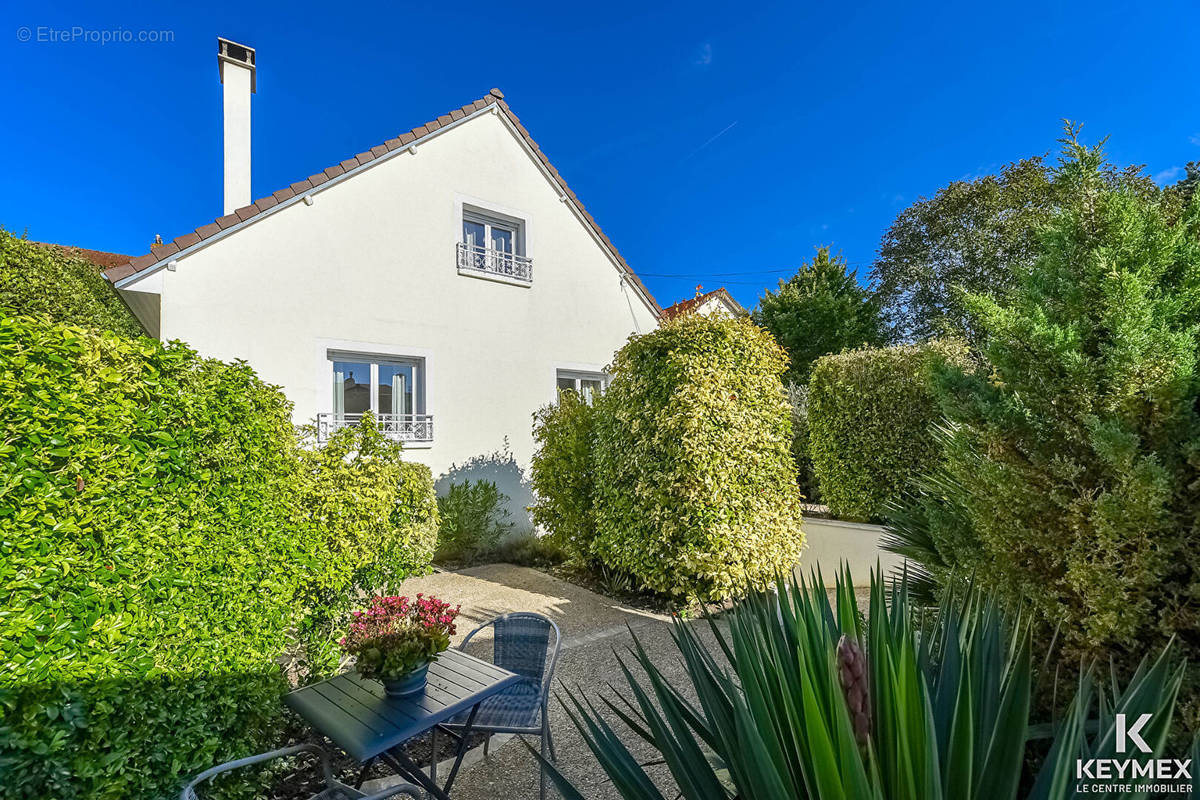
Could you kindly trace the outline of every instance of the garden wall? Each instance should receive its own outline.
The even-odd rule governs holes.
[[[839,568],[844,562],[848,565],[857,585],[868,586],[872,572],[878,565],[886,575],[903,566],[905,560],[900,556],[883,550],[879,544],[885,530],[883,525],[816,518],[805,516],[802,525],[806,540],[806,547],[796,571],[807,579],[811,572],[819,569],[828,588],[835,588]]]

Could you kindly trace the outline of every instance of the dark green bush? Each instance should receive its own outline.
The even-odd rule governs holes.
[[[798,560],[802,543],[800,501],[791,454],[790,408],[780,379],[788,358],[771,336],[748,319],[686,314],[645,335],[630,340],[615,356],[610,389],[598,407],[595,436],[595,511],[597,530],[591,553],[608,568],[633,575],[646,589],[679,597],[723,598],[774,577],[778,570],[789,570]]]
[[[813,369],[808,395],[809,451],[822,499],[834,514],[849,519],[869,520],[880,516],[887,501],[898,498],[912,479],[931,469],[940,455],[930,427],[942,418],[931,388],[933,365],[945,361],[966,364],[965,349],[955,344],[936,342],[887,348],[866,348],[821,358]]]
[[[510,514],[507,508],[509,497],[498,489],[494,482],[482,480],[451,484],[445,495],[438,497],[437,502],[440,521],[437,552],[438,560],[473,561],[494,551],[501,540],[513,530],[515,524],[509,520]]]
[[[0,227],[0,308],[11,312],[98,330],[107,330],[130,336],[142,336],[145,332],[113,287],[101,276],[99,267],[84,258],[71,255],[61,249],[44,246],[18,237]]]
[[[1071,135],[1054,178],[1063,207],[1039,234],[1036,264],[1016,277],[1016,289],[1001,301],[974,294],[966,302],[991,370],[984,376],[946,368],[938,378],[938,393],[951,423],[944,438],[944,465],[920,484],[921,492],[907,504],[897,533],[936,576],[967,575],[1004,597],[1026,601],[1048,628],[1060,624],[1067,668],[1091,657],[1130,670],[1143,655],[1174,637],[1192,662],[1200,655],[1200,414],[1200,333],[1200,203],[1197,199],[1174,225],[1158,200],[1110,183],[1100,148],[1084,148]],[[1187,687],[1193,728],[1200,719],[1200,685],[1193,677]]]
[[[531,482],[536,499],[530,510],[533,521],[552,537],[577,561],[587,561],[591,555],[591,544],[595,536],[593,439],[597,412],[595,407],[586,403],[573,391],[561,391],[558,403],[541,408],[534,416],[534,438],[539,447],[531,462]]]
[[[803,500],[808,503],[821,503],[821,497],[809,449],[810,438],[807,385],[789,384],[787,388],[788,399],[791,407],[791,417],[793,433],[791,451],[797,474],[797,481]]]
[[[312,478],[298,452],[288,404],[278,390],[261,382],[248,366],[201,359],[188,348],[0,314],[0,664],[0,798],[163,798],[174,793],[184,775],[274,745],[284,679],[277,663],[288,631],[314,613],[305,603],[351,591],[354,581],[372,573],[376,553],[396,553],[394,526],[333,523],[314,509]],[[364,481],[400,519],[394,470],[383,470],[381,481]],[[343,508],[356,508],[358,498],[346,498]],[[348,481],[346,491],[364,492]]]

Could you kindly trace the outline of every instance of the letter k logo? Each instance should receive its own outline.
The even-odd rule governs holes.
[[[1142,753],[1150,753],[1151,749],[1140,735],[1141,730],[1150,720],[1152,715],[1148,713],[1141,714],[1131,728],[1127,727],[1126,714],[1120,713],[1116,715],[1117,734],[1116,753],[1126,753],[1127,745],[1131,740]]]

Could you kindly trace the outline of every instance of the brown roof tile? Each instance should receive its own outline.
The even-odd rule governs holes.
[[[308,179],[306,189],[303,181],[275,193],[201,228],[206,238],[216,234],[212,229],[224,230],[231,226],[231,220],[235,215],[238,221],[244,222],[295,196],[340,176],[389,152],[409,144],[448,124],[489,106],[498,107],[538,158],[558,185],[560,191],[571,200],[620,265],[625,275],[634,282],[657,312],[662,312],[652,296],[581,203],[504,100],[500,89],[494,89],[486,96],[377,146],[369,151],[330,167]],[[163,248],[158,248],[152,253],[132,259],[127,264],[107,268],[104,273],[109,280],[116,281],[146,269],[161,261],[166,255]],[[191,233],[173,240],[177,252],[201,241],[199,233]]]
[[[221,228],[216,222],[214,222],[196,229],[197,235],[202,239],[208,238],[220,232]],[[159,260],[161,260],[161,255],[157,254],[155,255],[159,255]]]
[[[104,275],[111,281],[117,281],[135,273],[137,271],[132,265],[133,261],[123,265],[106,269]]]
[[[223,230],[237,224],[240,220],[236,212],[217,218],[216,222]]]

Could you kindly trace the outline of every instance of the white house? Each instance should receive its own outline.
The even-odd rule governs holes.
[[[697,296],[691,299],[680,301],[663,309],[661,316],[664,320],[691,313],[704,315],[719,314],[736,317],[744,315],[748,312],[736,301],[724,287],[705,293],[700,293],[701,287],[697,286]]]
[[[532,451],[531,414],[555,399],[559,387],[603,391],[606,364],[630,335],[655,328],[662,310],[541,151],[497,91],[250,204],[250,99],[255,90],[255,51],[220,39],[219,62],[224,94],[225,216],[105,273],[151,333],[163,340],[181,339],[208,357],[246,360],[265,380],[279,385],[294,404],[296,423],[317,420],[323,433],[357,421],[364,411],[375,411],[388,434],[404,441],[409,458],[429,465],[443,490],[449,482],[480,478],[494,479],[518,509],[528,503],[527,472]]]

